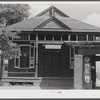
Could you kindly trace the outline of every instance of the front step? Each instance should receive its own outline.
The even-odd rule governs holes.
[[[7,86],[7,84],[8,86],[10,82],[17,83],[33,83],[34,86],[39,86],[41,82],[41,79],[37,79],[29,78],[3,78],[1,81],[3,84]]]
[[[16,82],[14,83],[18,82],[22,82],[25,83],[23,82],[27,83],[30,82],[28,83],[33,83],[33,86],[38,86],[42,89],[73,89],[73,78],[69,78],[57,77],[58,78],[52,77],[49,77],[45,78],[40,79],[42,78],[39,79],[27,78],[3,78],[1,81],[6,85],[8,85],[9,82]]]

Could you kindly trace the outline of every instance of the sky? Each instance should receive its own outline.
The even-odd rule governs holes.
[[[30,2],[28,3],[30,6],[31,7],[30,12],[31,13],[30,17],[33,17],[39,13],[46,9],[52,5],[53,5],[66,14],[72,18],[85,22],[89,24],[91,24],[95,26],[100,27],[100,2],[70,2],[66,1],[68,2]]]

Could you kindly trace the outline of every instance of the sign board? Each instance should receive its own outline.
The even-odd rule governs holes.
[[[45,49],[61,49],[61,45],[45,45]]]

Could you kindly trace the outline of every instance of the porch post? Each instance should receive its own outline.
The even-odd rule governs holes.
[[[83,80],[82,76],[84,75],[82,75],[83,69],[83,55],[77,54],[79,55],[74,55],[74,89],[82,89],[83,87]]]
[[[36,65],[35,76],[37,79],[38,75],[38,34],[36,34]]]

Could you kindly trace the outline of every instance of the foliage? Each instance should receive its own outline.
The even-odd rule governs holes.
[[[20,50],[18,44],[12,42],[11,38],[19,38],[19,36],[17,34],[20,32],[10,32],[5,29],[1,29],[0,34],[0,48],[2,51],[1,56],[2,54],[2,57],[6,59],[10,58],[10,59],[20,54]]]
[[[11,38],[20,38],[16,35],[20,32],[10,32],[7,30],[6,30],[5,26],[6,26],[19,22],[28,18],[30,14],[29,13],[30,6],[27,4],[0,4],[0,29],[1,27],[0,32],[0,50],[2,50],[1,56],[6,59],[6,58],[9,59],[7,58],[12,58],[20,54],[20,50],[18,44],[12,42]]]
[[[19,22],[28,18],[30,14],[29,12],[30,6],[27,4],[0,4],[0,19],[3,18],[5,18],[6,19],[8,23],[6,24],[10,25],[13,24],[17,22]]]

